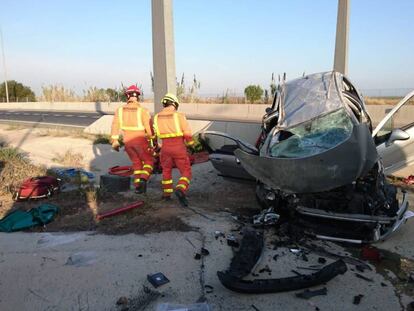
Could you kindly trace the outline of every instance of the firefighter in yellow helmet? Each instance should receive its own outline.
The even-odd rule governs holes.
[[[162,145],[160,155],[160,162],[162,169],[162,178],[163,198],[169,200],[173,191],[183,206],[188,206],[186,195],[192,177],[190,160],[188,155],[186,146],[190,146],[194,145],[191,130],[187,120],[184,114],[177,112],[179,105],[178,99],[174,94],[168,93],[162,98],[163,110],[154,116],[154,130],[156,137],[162,140]],[[172,170],[175,165],[180,172],[181,176],[174,190],[172,176]]]
[[[120,134],[122,133],[125,150],[131,160],[133,168],[134,181],[134,185],[136,189],[136,193],[146,193],[147,182],[153,172],[154,159],[152,151],[153,143],[153,134],[151,124],[151,117],[148,110],[140,105],[138,101],[141,91],[136,85],[131,85],[125,92],[127,99],[127,104],[121,107],[116,110],[112,124],[111,136],[113,149],[119,151],[120,144],[119,142]]]

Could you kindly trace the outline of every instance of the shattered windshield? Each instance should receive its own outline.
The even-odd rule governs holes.
[[[269,148],[270,156],[281,158],[301,158],[319,154],[336,146],[348,139],[352,132],[353,124],[347,112],[343,108],[328,114],[285,130],[282,130],[272,137]]]

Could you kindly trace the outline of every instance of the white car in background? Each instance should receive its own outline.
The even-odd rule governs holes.
[[[406,114],[405,109],[408,105],[414,105],[414,91],[403,98],[386,116],[378,125],[373,132],[373,136],[377,144],[377,149],[384,166],[384,171],[386,175],[392,174],[404,168],[414,165],[414,116],[408,115]],[[399,120],[404,118],[405,122],[401,120]]]

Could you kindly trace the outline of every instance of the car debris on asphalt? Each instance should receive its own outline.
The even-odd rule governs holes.
[[[204,285],[205,292],[208,294],[213,293],[214,289],[214,287],[210,285]]]
[[[295,296],[299,298],[306,299],[306,300],[316,296],[327,295],[327,288],[325,287],[320,289],[315,290],[311,290],[307,289],[302,292],[296,293]]]
[[[374,282],[373,279],[366,277],[358,273],[355,273],[355,276],[368,282]]]
[[[156,288],[165,284],[169,283],[170,281],[163,273],[159,272],[158,273],[147,275],[147,280]]]
[[[237,238],[234,235],[230,234],[232,235],[228,235],[226,239],[227,241],[227,245],[233,247],[238,248],[240,245]]]
[[[354,296],[353,300],[353,304],[358,305],[359,305],[361,301],[364,296],[365,295],[360,294],[355,296]]]
[[[338,275],[343,274],[347,271],[347,267],[344,261],[339,260],[327,265],[314,273],[309,275],[304,275],[295,271],[297,275],[295,276],[273,279],[258,279],[244,280],[243,278],[249,274],[258,261],[263,251],[264,245],[263,235],[259,232],[249,229],[243,230],[243,236],[240,245],[239,251],[237,251],[231,261],[229,269],[225,271],[218,271],[217,274],[220,281],[225,287],[236,292],[252,294],[272,293],[302,289],[322,284],[327,282]],[[265,267],[260,271],[265,272],[272,271]]]
[[[181,304],[163,303],[159,304],[156,308],[155,311],[212,311],[212,309],[209,304],[208,304],[204,302],[203,303],[187,304],[189,305]]]
[[[199,260],[204,256],[208,256],[210,253],[206,248],[202,247],[200,250],[200,252],[197,252],[194,257],[194,259]]]
[[[253,216],[253,224],[256,226],[262,225],[264,226],[268,226],[275,225],[278,221],[280,217],[280,215],[276,213],[275,213],[273,208],[270,208],[266,210],[263,210],[260,214]]]
[[[217,239],[222,237],[223,239],[225,236],[226,235],[222,232],[217,230],[214,232],[214,236],[216,240],[217,240]]]

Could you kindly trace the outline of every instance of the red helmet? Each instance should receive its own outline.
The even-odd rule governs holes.
[[[141,95],[141,91],[136,85],[132,85],[130,86],[125,90],[125,94],[128,98],[132,96],[137,97],[140,95]]]

